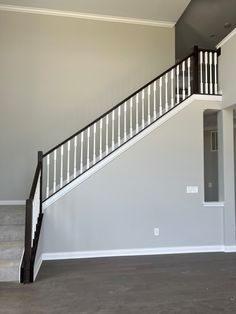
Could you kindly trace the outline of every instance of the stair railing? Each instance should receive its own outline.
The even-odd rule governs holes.
[[[153,123],[193,94],[218,94],[217,60],[218,58],[217,51],[199,49],[195,45],[193,53],[139,89],[131,95],[82,129],[68,138],[64,141],[47,152],[43,156],[44,172],[45,172],[43,188],[43,201],[48,199],[87,171]]]
[[[38,162],[29,198],[26,203],[25,246],[24,254],[21,269],[21,282],[28,283],[34,281],[34,263],[39,239],[39,235],[43,216],[42,209],[42,204],[47,200],[73,181],[82,175],[152,124],[165,115],[193,94],[218,95],[218,56],[221,51],[199,49],[196,45],[192,53],[169,69],[146,84],[95,120],[44,154],[41,152],[38,153]]]

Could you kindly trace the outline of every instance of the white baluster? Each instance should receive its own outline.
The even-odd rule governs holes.
[[[165,78],[165,112],[169,111],[168,110],[168,73],[166,73]]]
[[[205,52],[205,93],[208,94],[208,52]]]
[[[148,87],[148,123],[149,125],[151,120],[150,113],[150,84]]]
[[[69,183],[70,179],[70,141],[68,141],[67,146],[67,183]]]
[[[62,189],[63,183],[63,168],[64,154],[64,147],[62,144],[61,149],[61,158],[60,162],[61,160],[60,169],[60,186]]]
[[[108,134],[109,120],[109,115],[106,115],[106,154],[108,154]]]
[[[133,119],[132,113],[133,109],[133,100],[131,97],[130,104],[130,137],[134,136],[133,135],[133,123],[132,119]]]
[[[142,127],[143,129],[145,125],[144,120],[144,102],[145,92],[143,88],[142,93]]]
[[[120,135],[121,131],[121,108],[119,105],[118,110],[118,146],[120,146],[121,140],[121,133]]]
[[[112,113],[112,150],[114,150],[114,144],[115,146],[114,137],[114,131],[115,117],[115,110],[113,110]]]
[[[184,101],[186,97],[185,86],[185,60],[182,64],[182,68],[183,82],[183,86],[182,95]]]
[[[174,106],[174,71],[172,68],[171,73],[171,108],[175,107]]]
[[[88,127],[87,132],[87,169],[89,169],[90,161],[90,127]]]
[[[54,171],[52,172],[54,172],[53,187],[53,191],[55,194],[56,190],[56,170],[57,156],[57,150],[54,150]]]
[[[203,83],[203,53],[204,52],[200,51],[200,93],[202,94],[204,92],[203,87],[204,86]]]
[[[100,119],[100,135],[99,133],[100,138],[99,143],[100,141],[99,154],[101,160],[102,158],[102,133],[103,125],[103,121],[104,120]]]
[[[74,141],[74,178],[76,177],[77,167],[77,136],[75,136]]]
[[[179,64],[176,69],[176,78],[177,92],[177,104],[179,104],[180,100],[179,85]]]
[[[191,94],[191,78],[190,74],[191,64],[191,58],[189,57],[187,62],[188,72],[188,96],[192,95]]]
[[[139,102],[139,96],[137,93],[136,98],[136,133],[138,133],[139,129],[138,114],[138,110],[139,110],[138,106]]]
[[[213,84],[212,79],[213,75],[212,70],[213,72],[212,63],[212,52],[210,52],[209,55],[209,60],[210,76],[209,82],[210,90],[210,94],[213,94]]]
[[[47,173],[46,188],[46,197],[49,197],[49,177],[50,163],[50,155],[47,155]]]
[[[94,123],[93,129],[94,133],[93,131],[94,134],[93,141],[93,164],[97,163],[96,162],[96,123]]]
[[[157,116],[156,107],[156,80],[153,85],[153,93],[154,97],[153,102],[154,102],[153,115],[155,121]]]
[[[215,52],[214,55],[214,74],[215,72],[214,77],[214,90],[215,94],[218,94],[218,84],[217,69],[217,62],[218,64],[217,52]]]
[[[160,99],[159,104],[159,116],[163,115],[162,114],[162,76],[159,80],[159,95]]]
[[[82,132],[81,135],[81,145],[80,154],[81,152],[80,161],[80,174],[84,173],[83,172],[83,152],[84,138],[84,132]]]
[[[127,102],[125,102],[124,105],[124,142],[126,142],[127,138]]]

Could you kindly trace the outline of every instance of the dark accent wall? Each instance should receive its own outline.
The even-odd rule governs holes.
[[[217,44],[230,32],[236,27],[236,0],[192,0],[176,24],[176,58],[177,60],[182,58],[189,53],[194,45],[197,45],[202,48],[214,49]],[[225,23],[230,23],[230,27],[224,27]]]

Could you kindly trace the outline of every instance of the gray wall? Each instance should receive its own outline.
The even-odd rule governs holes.
[[[234,122],[234,176],[235,180],[234,180],[236,183],[236,130],[235,119]],[[236,186],[235,188],[235,201],[236,199]],[[234,114],[235,116],[236,112],[234,109]]]
[[[191,246],[221,245],[223,240],[222,213],[223,209],[218,207],[203,207],[204,189],[203,113],[206,108],[219,109],[218,104],[214,102],[195,101],[171,119],[136,144],[80,185],[46,209],[44,218],[43,253],[124,249]],[[199,194],[186,194],[186,185],[199,187]],[[154,227],[160,227],[160,237],[155,237],[153,233]]]
[[[174,63],[174,29],[91,21],[68,18],[8,12],[0,12],[0,100],[1,104],[0,125],[0,200],[24,200],[29,192],[36,163],[36,150],[47,150],[75,132],[121,100],[136,89],[163,71]]]
[[[205,130],[204,133],[204,168],[205,196],[205,201],[210,202],[219,200],[218,193],[218,151],[212,151],[211,148],[211,134],[213,130]]]
[[[213,131],[218,131],[217,118],[217,112],[207,110],[204,113],[204,171],[205,193],[205,202],[219,201],[218,177],[218,151],[212,151],[212,146],[211,139]]]
[[[219,73],[220,87],[222,91],[223,97],[223,107],[227,108],[228,107],[236,104],[235,82],[236,64],[236,31],[234,31],[234,33],[233,37],[228,40],[221,48],[221,55],[219,59]]]
[[[236,26],[236,0],[192,0],[176,24],[176,58],[181,59],[191,52],[192,46],[197,45],[202,48],[214,49],[217,44]],[[232,24],[229,28],[225,28],[224,25],[227,22]]]

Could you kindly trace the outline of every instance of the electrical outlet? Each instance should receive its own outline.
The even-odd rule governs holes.
[[[154,229],[154,236],[159,236],[160,232],[159,234],[159,229],[160,228],[156,227]]]

